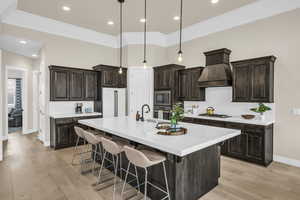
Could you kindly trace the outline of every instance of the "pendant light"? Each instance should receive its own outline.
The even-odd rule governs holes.
[[[143,64],[144,68],[147,68],[146,53],[146,44],[147,28],[147,0],[145,0],[144,5],[144,20],[145,18],[144,27],[144,57]]]
[[[122,56],[123,50],[123,4],[125,0],[118,0],[118,1],[120,4],[120,61],[119,74],[122,74],[123,73],[122,64],[123,54]]]
[[[183,13],[183,0],[180,0],[180,37],[179,46],[178,57],[178,61],[181,62],[182,62],[183,58],[182,45],[182,29]]]

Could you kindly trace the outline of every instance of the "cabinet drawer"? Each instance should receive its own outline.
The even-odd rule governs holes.
[[[73,118],[68,118],[64,119],[56,119],[55,121],[56,125],[70,124],[74,123],[74,122]]]
[[[182,120],[182,122],[189,123],[193,123],[194,122],[194,118],[186,117]]]

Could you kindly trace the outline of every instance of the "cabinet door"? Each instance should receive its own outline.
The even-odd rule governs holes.
[[[97,97],[97,73],[95,72],[86,71],[85,73],[84,71],[84,100],[91,100],[91,101],[96,99]]]
[[[74,71],[70,71],[70,100],[83,100],[84,94],[84,76],[84,72],[80,70],[72,70]]]
[[[163,70],[162,72],[163,76],[162,85],[162,89],[171,89],[173,84],[172,85],[173,81],[172,83],[173,78],[172,75],[173,77],[173,72],[169,70]]]
[[[51,76],[50,81],[50,89],[51,87],[50,94],[50,100],[53,101],[65,101],[69,100],[69,71],[67,70],[62,70],[56,69],[50,71]]]
[[[205,99],[205,88],[201,88],[197,87],[197,83],[199,78],[201,74],[202,69],[194,69],[189,72],[189,79],[190,83],[189,90],[189,100],[192,101],[204,101]]]
[[[250,94],[250,64],[246,63],[247,64],[241,64],[233,67],[233,101],[236,102],[247,102],[251,99],[249,98]]]
[[[127,86],[127,70],[123,70],[123,73],[118,75],[118,88],[126,88]]]
[[[154,74],[154,89],[158,90],[159,89],[160,89],[161,82],[160,84],[161,78],[161,76],[158,70],[157,72],[155,69]]]
[[[232,138],[227,141],[227,154],[234,157],[242,158],[244,157],[245,141],[244,135],[243,134],[236,137]]]
[[[252,81],[251,88],[251,98],[250,100],[254,102],[269,102],[270,93],[269,95],[269,93],[270,81],[268,80],[270,75],[270,68],[266,62],[264,61],[256,61],[255,63],[254,61],[251,67],[251,83]]]
[[[70,146],[71,142],[71,136],[73,125],[74,124],[61,124],[56,126],[56,140],[57,138],[56,144],[56,148],[59,148],[66,147]]]
[[[178,94],[179,92],[178,98],[181,100],[187,100],[189,95],[189,86],[188,75],[187,71],[183,70],[179,72],[179,89]]]
[[[105,87],[117,87],[117,81],[118,71],[116,70],[104,70],[106,71],[102,71],[102,86]]]
[[[258,161],[264,161],[264,133],[258,132],[253,132],[247,131],[246,133],[245,131],[246,143],[246,150],[245,154],[246,158],[251,160]]]

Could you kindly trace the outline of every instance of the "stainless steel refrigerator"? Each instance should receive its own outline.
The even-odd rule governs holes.
[[[103,103],[102,107],[103,112],[103,116],[104,118],[111,117],[118,117],[127,116],[128,111],[127,110],[127,89],[123,88],[103,88],[102,91]]]

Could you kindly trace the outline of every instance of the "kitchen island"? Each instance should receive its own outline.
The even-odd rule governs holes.
[[[186,135],[178,136],[165,136],[157,134],[156,123],[147,121],[143,122],[138,122],[131,118],[127,117],[116,117],[114,118],[102,118],[82,120],[79,121],[80,124],[93,128],[124,139],[135,145],[141,144],[166,154],[167,159],[166,163],[169,186],[172,200],[196,200],[200,197],[208,192],[218,184],[218,179],[220,175],[220,149],[219,144],[226,140],[240,135],[241,131],[237,130],[213,127],[202,125],[183,123],[179,123],[188,130]],[[154,166],[149,171],[149,181],[159,185],[164,186],[163,176],[161,166]],[[153,199],[160,199],[161,195],[158,191],[153,188],[149,188],[147,195]],[[125,159],[122,163],[124,168],[128,167]],[[138,170],[142,177],[143,170]]]

